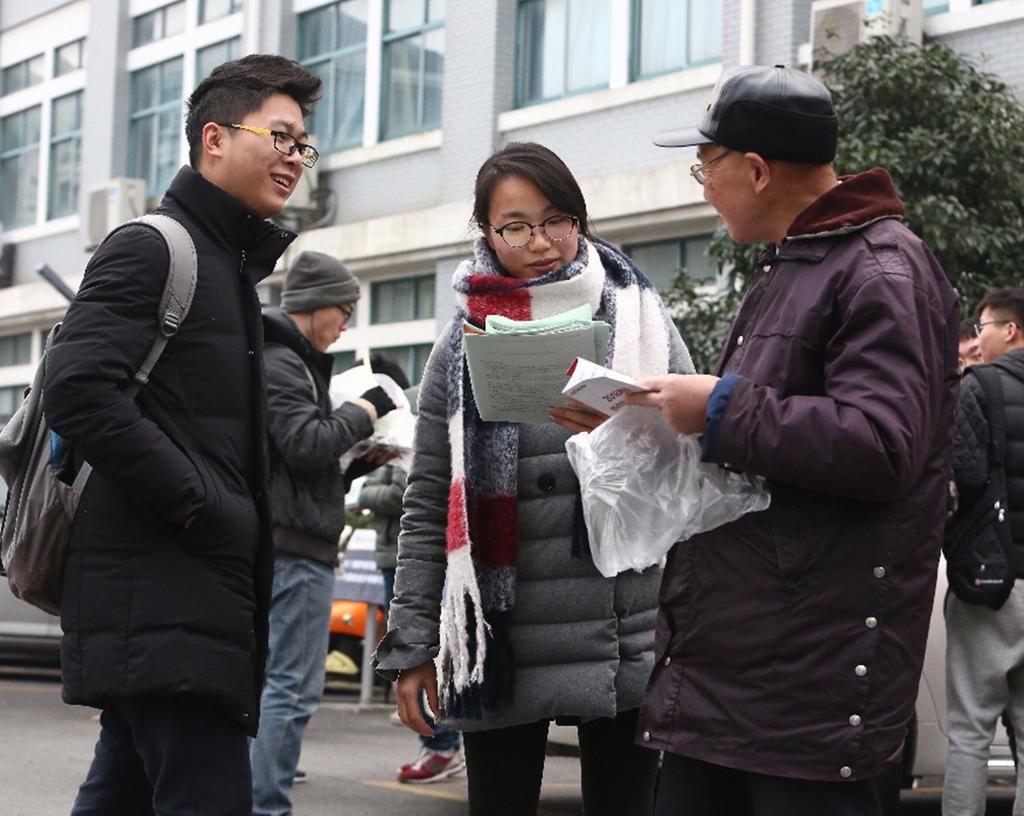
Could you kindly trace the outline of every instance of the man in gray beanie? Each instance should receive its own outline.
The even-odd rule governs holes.
[[[254,816],[282,816],[292,811],[290,801],[304,730],[322,696],[339,535],[344,528],[344,497],[353,479],[375,468],[378,463],[358,459],[345,473],[338,467],[341,455],[372,434],[374,421],[396,407],[379,386],[333,410],[327,389],[334,359],[325,352],[344,332],[360,296],[359,281],[342,262],[322,252],[301,252],[286,274],[280,308],[265,308],[263,315],[271,478],[270,497],[275,563],[270,619],[270,644],[266,678],[261,701],[261,728],[251,746]]]

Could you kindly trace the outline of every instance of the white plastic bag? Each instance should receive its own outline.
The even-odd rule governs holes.
[[[373,372],[365,364],[353,367],[332,377],[328,388],[333,406],[337,407],[347,400],[354,399],[379,384],[397,407],[375,422],[373,435],[355,445],[340,458],[340,467],[344,470],[356,459],[372,450],[392,452],[397,458],[390,462],[408,471],[411,465],[413,436],[415,421],[408,399],[404,392],[390,376]]]
[[[675,543],[737,519],[745,513],[767,509],[771,498],[762,478],[727,471],[717,465],[700,463],[701,452],[697,437],[679,434],[653,409],[628,405],[593,431],[574,435],[565,443],[569,460],[579,479],[584,513],[593,560],[601,574],[609,578],[627,569],[642,570],[658,562]]]

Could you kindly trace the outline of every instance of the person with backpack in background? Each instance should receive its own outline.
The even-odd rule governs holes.
[[[274,556],[273,590],[270,611],[270,649],[261,707],[261,728],[251,747],[253,778],[253,816],[283,816],[291,812],[290,794],[294,783],[304,730],[322,697],[340,535],[345,525],[344,498],[353,480],[377,466],[377,462],[356,458],[345,472],[339,467],[339,457],[373,433],[374,422],[396,406],[379,385],[333,409],[328,388],[334,359],[326,351],[345,330],[360,296],[359,280],[338,260],[321,252],[305,251],[298,256],[286,273],[280,307],[263,309],[270,451],[270,502]]]
[[[267,465],[263,338],[256,284],[268,275],[295,235],[265,220],[279,213],[307,167],[318,159],[304,126],[319,95],[322,81],[290,59],[271,55],[251,55],[217,67],[189,96],[185,128],[191,166],[179,170],[157,211],[180,221],[191,237],[198,255],[198,281],[191,309],[134,400],[124,393],[154,341],[159,302],[168,272],[169,252],[160,234],[142,225],[125,227],[94,254],[49,356],[43,401],[49,424],[93,470],[74,519],[63,585],[61,654],[64,701],[102,708],[96,753],[72,809],[73,816],[128,813],[252,816],[248,738],[256,735],[267,646],[272,566],[271,528],[265,474]]]
[[[945,816],[982,816],[985,812],[988,780],[987,766],[997,721],[1005,710],[1016,734],[1024,727],[1024,588],[1018,578],[1024,575],[1024,287],[992,291],[980,301],[973,324],[983,362],[963,378],[957,407],[953,467],[958,506],[951,522],[971,514],[995,476],[989,454],[994,416],[999,407],[990,404],[979,378],[990,368],[996,371],[1002,390],[1005,434],[1004,463],[1006,498],[1005,518],[1012,538],[1009,595],[998,609],[964,601],[952,590],[945,599],[948,750],[942,805]],[[1024,777],[1018,773],[1013,814],[1024,815]]]

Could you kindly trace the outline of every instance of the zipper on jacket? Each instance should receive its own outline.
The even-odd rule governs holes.
[[[245,272],[244,270],[246,259],[246,250],[241,250],[241,255],[239,269],[239,275],[244,277]]]

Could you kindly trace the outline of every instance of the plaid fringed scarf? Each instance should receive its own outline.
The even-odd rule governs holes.
[[[668,371],[669,351],[666,317],[653,287],[631,261],[613,246],[596,238],[582,241],[576,259],[540,279],[516,279],[501,273],[485,240],[477,240],[473,259],[463,262],[454,273],[453,284],[458,308],[449,338],[447,400],[451,462],[451,481],[448,504],[446,589],[441,611],[438,680],[446,715],[459,719],[475,719],[513,696],[514,658],[509,637],[509,619],[515,603],[518,544],[518,424],[481,421],[473,396],[464,357],[462,320],[483,328],[487,315],[501,315],[521,321],[549,317],[585,303],[611,325],[607,366],[633,376],[657,375]]]

